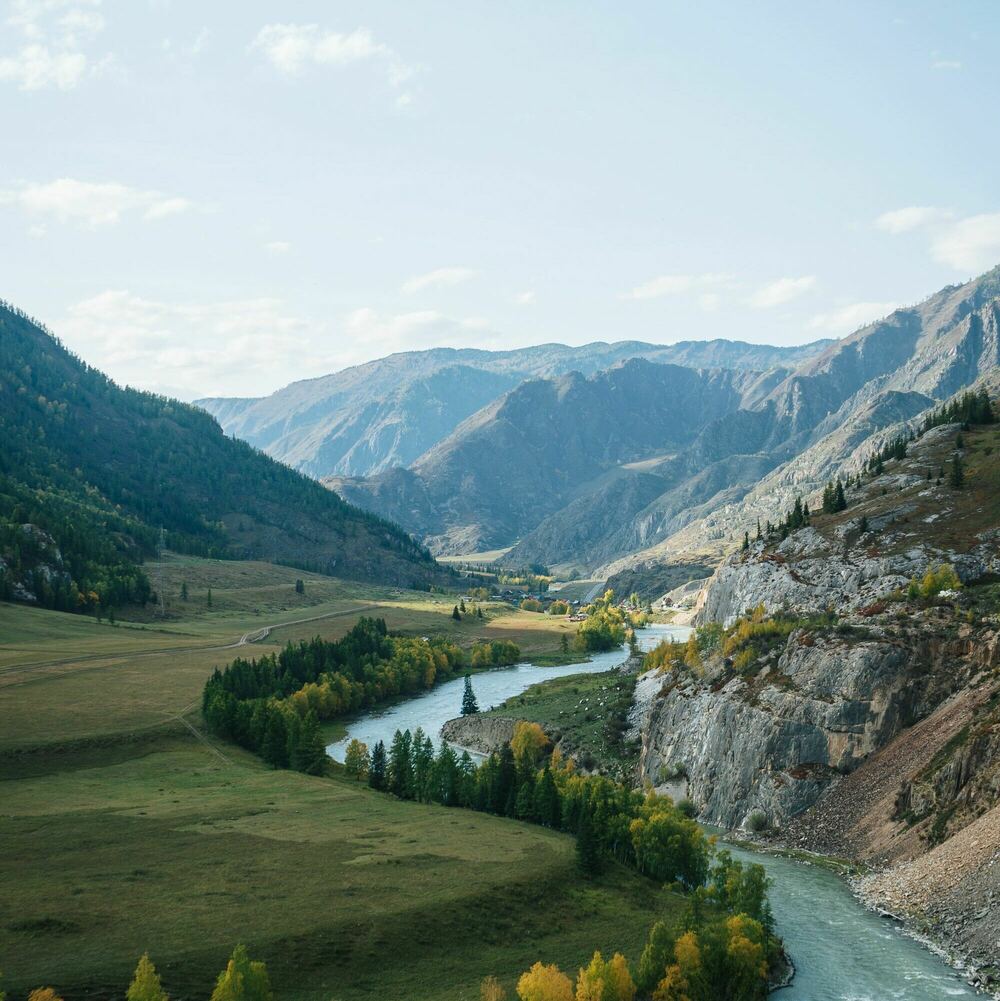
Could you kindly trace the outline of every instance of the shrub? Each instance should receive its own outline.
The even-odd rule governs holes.
[[[767,816],[762,811],[756,810],[749,815],[746,822],[747,829],[754,833],[760,833],[766,830],[768,826]]]

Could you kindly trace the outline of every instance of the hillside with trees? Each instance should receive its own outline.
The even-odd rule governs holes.
[[[162,545],[182,553],[233,559],[265,559],[348,578],[420,585],[444,575],[425,550],[394,524],[350,506],[332,492],[242,442],[226,437],[216,422],[200,409],[165,397],[121,387],[70,353],[47,330],[7,304],[0,307],[0,595],[70,611],[149,601],[152,591],[140,565]]]

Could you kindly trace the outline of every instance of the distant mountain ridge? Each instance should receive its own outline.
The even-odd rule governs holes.
[[[586,376],[634,357],[695,368],[725,368],[760,371],[791,367],[821,352],[831,341],[788,347],[749,344],[737,341],[713,340],[661,345],[632,341],[600,342],[574,347],[555,343],[507,351],[441,348],[396,354],[323,377],[296,382],[265,398],[206,398],[196,403],[217,418],[227,433],[243,439],[296,468],[315,476],[368,476],[396,466],[408,466],[449,435],[466,419],[512,388],[529,379],[556,377],[574,371]]]
[[[0,597],[18,597],[72,610],[78,595],[93,591],[106,606],[147,598],[148,585],[138,567],[157,550],[162,532],[167,547],[200,556],[267,559],[350,578],[405,584],[443,580],[447,573],[399,527],[349,505],[311,479],[279,463],[244,443],[225,436],[217,423],[201,409],[170,399],[121,387],[71,354],[50,334],[19,311],[0,304]]]
[[[514,545],[504,560],[511,565],[543,564],[603,575],[669,560],[717,559],[755,526],[756,518],[778,520],[801,492],[813,491],[879,431],[911,419],[998,367],[997,316],[1000,300],[1000,268],[971,282],[943,289],[917,306],[896,311],[791,368],[738,376],[738,391],[720,404],[708,387],[721,385],[723,370],[701,370],[705,406],[688,406],[664,373],[672,367],[645,360],[625,363],[611,370],[631,405],[623,411],[610,394],[562,395],[553,380],[547,393],[533,389],[528,406],[527,382],[473,416],[408,468],[365,479],[333,478],[331,485],[358,504],[398,520],[443,554]],[[578,407],[567,426],[615,426],[619,435],[596,436],[588,430],[588,460],[568,469],[564,446],[546,453],[534,439],[563,434],[574,401]],[[590,377],[597,386],[608,372]]]

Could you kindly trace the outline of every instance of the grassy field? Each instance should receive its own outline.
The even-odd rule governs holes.
[[[613,671],[594,674],[573,675],[540,682],[493,710],[491,714],[537,722],[555,739],[562,741],[561,747],[588,769],[598,765],[610,775],[624,779],[630,776],[637,760],[638,748],[624,741],[623,734],[636,677]]]
[[[361,614],[384,617],[390,629],[413,635],[444,634],[466,647],[481,639],[514,639],[527,657],[560,661],[560,635],[572,633],[573,625],[560,618],[516,610],[505,604],[486,605],[486,620],[467,615],[460,623],[451,618],[455,597],[357,585],[264,564],[174,558],[150,567],[150,574],[169,580],[171,593],[179,593],[182,580],[188,582],[188,602],[169,600],[166,618],[98,623],[91,618],[0,603],[0,750],[146,732],[163,726],[195,708],[210,670],[239,654],[251,656],[276,650],[288,642],[320,636],[334,640],[348,631]],[[295,578],[305,579],[305,594],[295,595]],[[207,606],[207,588],[212,587],[212,607]]]
[[[149,949],[173,998],[204,997],[234,942],[243,941],[267,961],[279,998],[353,999],[370,998],[476,998],[479,979],[494,972],[512,989],[516,975],[540,956],[575,970],[595,948],[624,950],[635,959],[652,918],[675,913],[681,901],[628,871],[613,869],[594,885],[577,881],[571,839],[536,827],[464,811],[402,802],[341,781],[268,770],[226,746],[223,758],[194,740],[180,737],[145,747],[139,756],[108,764],[64,762],[57,770],[4,784],[0,831],[6,848],[0,883],[6,921],[0,929],[0,957],[9,994],[18,999],[39,983],[53,983],[67,999],[121,997],[138,954]]]
[[[261,637],[242,652],[269,651],[291,638],[342,635],[362,613],[384,615],[392,628],[419,634],[446,632],[466,645],[481,637],[513,637],[528,653],[553,653],[569,624],[549,616],[490,608],[488,620],[453,621],[449,596],[362,588],[264,565],[168,559],[161,578],[188,584],[189,602],[170,602],[165,620],[108,623],[18,606],[0,605],[0,843],[0,966],[10,1001],[43,984],[53,984],[65,998],[120,998],[139,953],[149,950],[174,1001],[205,996],[236,941],[268,961],[278,998],[352,1001],[363,998],[476,999],[480,978],[495,972],[512,994],[516,975],[540,957],[575,971],[595,948],[624,951],[635,960],[651,921],[677,912],[683,901],[632,873],[612,867],[597,883],[579,882],[572,839],[536,827],[469,812],[398,801],[346,782],[266,769],[256,758],[205,736],[197,709],[204,679],[213,666],[231,659],[242,637]],[[305,595],[293,592],[297,577],[305,579]]]

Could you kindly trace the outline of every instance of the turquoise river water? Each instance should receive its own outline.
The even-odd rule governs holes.
[[[773,882],[770,894],[778,930],[797,969],[793,984],[774,994],[776,1001],[938,1001],[979,996],[943,960],[900,931],[894,924],[866,910],[854,897],[846,883],[830,870],[803,862],[732,848],[734,855],[764,864]],[[334,759],[342,762],[347,743],[355,736],[371,747],[380,739],[388,745],[395,730],[420,727],[437,741],[443,723],[459,714],[464,681],[460,678],[445,683],[420,696],[358,718],[349,725],[347,736],[327,749]],[[615,650],[583,663],[547,668],[524,664],[474,675],[473,682],[479,704],[484,710],[520,693],[533,684],[550,678],[603,671],[623,662],[624,650]],[[649,649],[667,636],[685,640],[691,631],[687,627],[655,625],[639,633],[642,647]]]

